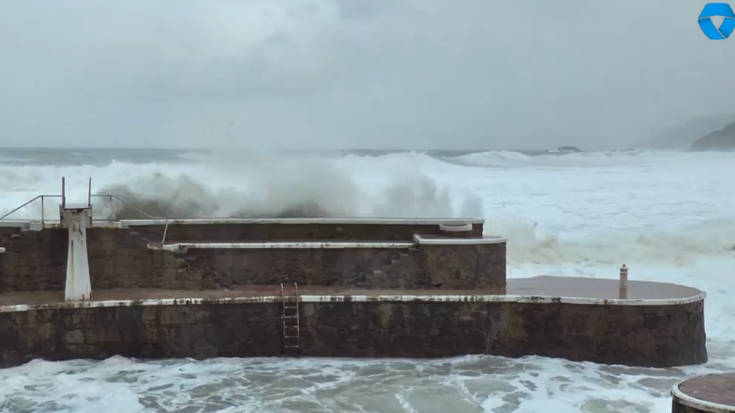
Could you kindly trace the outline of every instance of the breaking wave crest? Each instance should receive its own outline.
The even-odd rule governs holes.
[[[126,203],[108,202],[103,198],[95,199],[95,216],[119,219],[163,218],[252,217],[385,217],[408,218],[451,217],[483,218],[483,201],[474,193],[439,185],[414,163],[393,164],[384,163],[370,172],[365,164],[318,159],[309,159],[249,154],[235,156],[227,154],[198,160],[190,164],[160,164],[136,165],[114,162],[107,167],[67,168],[33,168],[31,174],[20,174],[17,169],[2,182],[10,187],[23,188],[28,197],[49,191],[43,188],[67,175],[67,197],[82,199],[85,195],[87,174],[94,176],[93,193],[110,194],[125,199]],[[36,218],[41,216],[40,205],[35,203],[13,214],[12,218]],[[43,213],[48,217],[58,215],[57,206],[46,203]],[[27,185],[39,188],[31,193]],[[5,213],[13,206],[6,203]]]
[[[527,263],[538,264],[583,264],[598,263],[618,266],[622,263],[660,264],[681,266],[693,264],[700,256],[735,256],[735,225],[730,221],[712,221],[688,228],[670,229],[654,229],[643,231],[617,231],[592,228],[560,234],[545,230],[536,222],[517,216],[506,216],[490,215],[485,226],[485,233],[501,234],[508,239],[508,257],[511,262],[517,264]]]
[[[507,236],[509,260],[517,264],[656,262],[685,265],[704,255],[735,255],[735,219],[726,219],[729,199],[720,193],[721,184],[711,178],[712,164],[729,164],[722,154],[686,154],[666,153],[574,154],[552,157],[574,163],[574,159],[637,159],[636,179],[647,173],[652,182],[630,187],[632,169],[624,165],[614,168],[586,169],[584,180],[574,168],[558,170],[553,176],[545,168],[499,168],[480,170],[448,163],[423,153],[398,153],[375,156],[309,157],[230,151],[192,157],[185,162],[136,164],[114,161],[107,165],[67,166],[12,166],[0,164],[0,208],[4,213],[40,193],[59,193],[60,176],[66,176],[70,201],[80,202],[86,194],[87,177],[92,176],[94,193],[117,195],[127,200],[127,204],[95,199],[95,217],[112,219],[237,217],[248,218],[382,217],[413,218],[452,217],[485,218],[487,234]],[[630,211],[646,211],[663,207],[640,193],[651,187],[664,191],[669,182],[673,183],[696,181],[696,191],[675,204],[668,203],[666,215],[641,214],[646,218],[632,223],[624,211],[608,208],[613,220],[627,219],[626,229],[615,230],[600,224],[604,212],[583,192],[595,187],[606,187],[594,195],[608,205],[633,193],[625,207]],[[466,158],[501,157],[516,163],[537,163],[542,156],[527,156],[511,151],[462,155]],[[40,203],[36,202],[12,214],[11,219],[41,218]],[[674,178],[669,165],[681,165],[680,157],[687,157],[687,176]],[[43,213],[46,218],[58,216],[58,207],[52,202],[46,202]],[[537,213],[541,211],[575,207],[577,212]],[[584,217],[577,215],[582,207],[597,211]]]

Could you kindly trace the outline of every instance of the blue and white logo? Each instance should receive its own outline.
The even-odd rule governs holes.
[[[735,29],[735,14],[729,4],[725,3],[710,3],[705,6],[698,19],[699,26],[703,32],[709,39],[716,40],[721,40],[726,39],[732,34]],[[716,27],[711,18],[714,17],[721,17],[724,19],[720,25],[720,28]]]

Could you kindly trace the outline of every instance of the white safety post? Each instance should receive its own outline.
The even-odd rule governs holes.
[[[91,283],[88,258],[86,229],[89,222],[91,222],[91,215],[92,211],[90,205],[85,205],[75,206],[66,204],[61,207],[62,222],[68,229],[68,255],[66,275],[65,294],[65,301],[87,301],[91,300]]]
[[[628,285],[628,269],[624,263],[620,269],[619,278],[619,298],[623,299],[627,299]]]

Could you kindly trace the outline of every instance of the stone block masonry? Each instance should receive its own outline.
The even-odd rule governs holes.
[[[62,228],[52,228],[39,231],[22,231],[18,228],[0,227],[0,244],[7,250],[0,257],[0,293],[15,292],[60,291],[64,289],[66,273],[68,238],[67,230]],[[127,229],[93,228],[87,230],[88,252],[92,288],[162,288],[166,269],[176,270],[176,258],[170,255],[150,251],[139,235]]]
[[[505,242],[493,244],[467,245],[420,245],[406,249],[375,248],[317,249],[189,249],[179,254],[180,266],[176,277],[185,279],[182,284],[178,279],[166,285],[174,289],[188,286],[193,289],[227,288],[246,285],[277,285],[283,282],[304,285],[337,286],[376,289],[450,289],[503,288],[506,282],[505,247]]]
[[[300,308],[301,330],[299,355],[338,357],[446,357],[469,354],[488,354],[513,357],[532,355],[559,357],[571,360],[653,367],[664,367],[703,363],[707,359],[703,318],[703,301],[696,301],[673,305],[584,305],[559,302],[481,301],[489,298],[458,297],[449,301],[419,295],[409,300],[360,300],[346,296],[319,302],[305,296]],[[77,308],[59,303],[25,311],[15,311],[10,307],[0,307],[0,366],[14,366],[36,358],[59,360],[78,358],[100,359],[116,355],[144,358],[266,357],[284,355],[284,349],[280,302],[254,298],[250,301],[226,300],[182,301],[182,305],[143,305],[134,301],[124,305],[112,302],[105,307],[99,302]]]
[[[184,248],[177,250],[150,248],[151,240],[141,232],[163,230],[161,226],[135,226],[127,228],[94,227],[87,230],[89,266],[92,289],[133,288],[154,288],[195,290],[229,288],[240,285],[277,285],[283,282],[307,285],[339,286],[381,289],[402,288],[452,289],[501,288],[505,285],[505,240],[493,243],[441,245],[416,243],[402,225],[377,225],[337,224],[312,227],[308,225],[259,224],[237,225],[204,224],[200,225],[187,224],[169,227],[179,238],[210,237],[204,248]],[[28,231],[13,227],[0,227],[0,244],[6,251],[0,255],[0,293],[51,291],[64,290],[67,256],[67,230],[62,228],[46,228],[39,231]],[[271,235],[277,238],[324,236],[333,238],[342,231],[348,239],[360,233],[369,237],[409,237],[394,244],[407,244],[398,248],[365,247],[361,248],[260,248],[256,245],[245,248],[219,248],[216,243],[230,242],[232,237],[247,233],[248,237]],[[438,233],[439,225],[408,226],[415,230],[435,228]],[[481,239],[465,238],[472,243]],[[454,236],[450,241],[462,238]]]

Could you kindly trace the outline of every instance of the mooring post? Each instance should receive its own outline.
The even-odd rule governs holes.
[[[627,299],[628,283],[628,269],[624,263],[620,269],[619,278],[619,298],[623,299]]]
[[[89,177],[88,184],[88,191],[87,204],[90,209],[91,207],[91,192],[92,182],[91,177]]]
[[[62,192],[61,197],[62,203],[61,205],[62,209],[65,208],[66,203],[65,190],[65,177],[62,177]]]
[[[65,291],[65,301],[87,301],[91,300],[91,283],[88,258],[86,228],[91,225],[92,210],[89,205],[70,205],[65,203],[60,206],[61,220],[62,226],[68,228],[68,252],[66,276]]]

